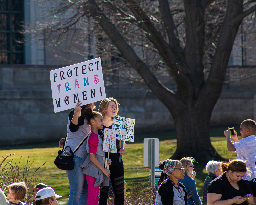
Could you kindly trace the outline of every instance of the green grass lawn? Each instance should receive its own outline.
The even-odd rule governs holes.
[[[64,201],[68,199],[69,189],[69,185],[66,172],[56,168],[53,162],[59,149],[58,147],[58,142],[54,143],[46,143],[34,145],[27,145],[21,146],[0,148],[0,156],[6,157],[5,156],[15,153],[10,159],[13,159],[13,163],[18,163],[20,167],[25,166],[29,162],[29,172],[30,176],[38,167],[42,166],[36,173],[37,182],[43,182],[54,188],[57,193],[64,197],[59,200]],[[126,152],[123,158],[125,170],[125,179],[127,183],[127,195],[134,193],[134,188],[139,184],[148,184],[150,169],[143,166],[143,138],[159,138],[159,161],[170,157],[174,153],[176,146],[175,131],[165,131],[167,132],[162,132],[139,134],[135,135],[135,143],[128,143],[125,148]],[[226,127],[213,127],[210,132],[212,144],[223,157],[230,159],[234,159],[237,155],[233,152],[228,152],[226,145],[226,141],[223,132]],[[197,175],[195,180],[196,180],[199,195],[202,196],[202,189],[204,180],[207,175],[204,169],[200,168],[196,168]],[[240,130],[237,126],[235,129]]]

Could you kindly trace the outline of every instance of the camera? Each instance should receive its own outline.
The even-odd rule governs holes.
[[[229,128],[231,135],[235,135],[234,128],[234,127],[230,128]]]

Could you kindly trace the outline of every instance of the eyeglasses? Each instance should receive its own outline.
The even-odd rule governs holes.
[[[175,168],[173,169],[178,169],[182,171],[186,170],[183,168]]]

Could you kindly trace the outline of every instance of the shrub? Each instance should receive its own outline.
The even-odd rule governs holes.
[[[14,162],[14,159],[11,159],[14,154],[11,154],[5,157],[2,157],[2,161],[0,163],[0,186],[5,192],[6,193],[8,192],[7,187],[8,185],[13,183],[15,182],[24,181],[27,186],[28,187],[34,187],[38,180],[39,179],[35,176],[37,171],[42,167],[45,163],[39,167],[35,170],[31,170],[31,167],[33,163],[34,162],[29,160],[29,156],[27,159],[23,159],[22,156],[19,158],[18,162]],[[32,203],[32,194],[28,188],[28,191],[25,200],[28,204]]]

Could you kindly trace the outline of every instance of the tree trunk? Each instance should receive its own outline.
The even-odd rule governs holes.
[[[193,157],[204,166],[210,160],[225,160],[219,155],[211,144],[209,136],[209,129],[211,114],[215,104],[220,96],[225,76],[229,58],[237,31],[243,18],[239,18],[243,13],[243,0],[228,0],[228,4],[225,19],[218,40],[218,45],[215,52],[214,57],[208,77],[205,80],[203,63],[205,30],[205,21],[204,23],[205,7],[213,1],[191,0],[183,0],[184,4],[186,16],[185,20],[186,36],[186,45],[182,51],[179,45],[179,40],[174,34],[175,25],[172,18],[170,9],[166,0],[161,0],[159,5],[160,9],[163,13],[162,18],[165,19],[167,14],[170,19],[164,21],[170,45],[165,39],[147,14],[142,9],[137,1],[131,0],[122,0],[134,15],[129,19],[135,22],[135,25],[142,30],[147,38],[159,53],[165,63],[167,70],[172,77],[177,86],[177,92],[170,91],[167,87],[163,86],[151,70],[149,65],[143,61],[124,37],[117,28],[99,7],[95,0],[89,0],[83,5],[84,13],[89,13],[110,38],[121,54],[139,74],[147,85],[158,98],[168,109],[173,117],[177,134],[177,149],[172,158],[179,159],[183,157]]]
[[[220,156],[212,145],[209,136],[210,120],[211,114],[211,110],[207,109],[204,105],[201,104],[196,106],[192,103],[184,109],[184,107],[181,109],[182,106],[177,106],[179,111],[179,115],[174,115],[174,120],[177,136],[177,148],[175,152],[171,158],[176,159],[180,159],[183,157],[194,157],[199,164],[203,166],[210,160],[227,160]]]

